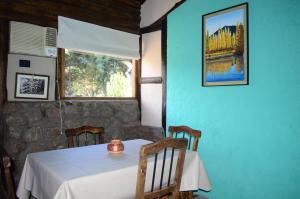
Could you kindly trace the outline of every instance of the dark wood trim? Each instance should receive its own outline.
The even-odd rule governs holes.
[[[37,25],[57,28],[58,24],[57,17],[62,16],[98,25],[134,34],[139,34],[140,14],[140,0],[125,0],[111,1],[113,0],[101,1],[94,0],[88,1],[81,1],[59,0],[61,1],[45,0],[41,1],[33,0],[19,1],[15,0],[13,1],[0,1],[0,19],[10,21],[17,21],[31,23]]]
[[[142,77],[140,81],[140,84],[161,84],[162,82],[162,77]]]
[[[166,108],[167,98],[166,94],[167,88],[167,18],[165,18],[162,24],[162,28],[161,45],[161,52],[162,70],[162,126],[165,132],[165,137],[166,135]]]
[[[153,24],[151,25],[140,29],[140,34],[144,34],[156,31],[161,30],[161,23],[155,23],[157,24]]]
[[[2,44],[6,43],[4,41],[4,20],[3,22],[0,18],[0,104],[1,106],[4,102],[4,84],[5,86],[4,77],[4,48],[3,50],[4,45]]]
[[[6,85],[7,63],[8,52],[9,38],[9,25],[8,21],[0,19],[0,82],[0,105],[7,101],[7,92]]]
[[[139,50],[140,58],[138,62],[136,74],[137,74],[137,85],[136,96],[138,101],[138,105],[140,112],[139,118],[141,122],[141,85],[140,83],[141,79],[142,63],[142,35],[140,35],[139,40]]]
[[[63,80],[64,72],[63,68],[64,70],[65,50],[61,48],[58,49],[57,63],[58,65],[57,70],[58,70],[56,74],[57,82],[55,88],[56,86],[56,98],[57,100],[61,99],[65,96],[64,89],[64,82]]]
[[[161,28],[162,26],[163,21],[167,18],[168,14],[169,14],[174,10],[179,7],[179,6],[185,2],[187,1],[185,0],[181,0],[183,1],[178,2],[165,14],[156,21],[150,25],[146,27],[141,28],[140,30],[140,34],[143,34],[159,30],[160,26]]]
[[[51,18],[46,17],[40,18],[26,14],[14,13],[12,13],[8,11],[1,10],[0,15],[0,19],[11,21],[16,21],[20,22],[33,24],[36,25],[50,27],[57,28],[58,26],[57,18],[55,21],[53,18]]]
[[[118,97],[62,97],[61,99],[64,101],[73,101],[80,100],[78,101],[87,100],[95,101],[100,100],[108,100],[112,101],[111,100],[115,101],[116,99],[116,101],[125,100],[136,100],[136,98],[132,97],[133,98],[129,97],[122,97],[124,98]]]
[[[137,81],[138,81],[137,77],[138,79],[137,74],[137,68],[139,63],[138,60],[132,60],[133,67],[131,76],[132,78],[131,82],[132,84],[132,97],[135,97],[136,99],[137,93]]]

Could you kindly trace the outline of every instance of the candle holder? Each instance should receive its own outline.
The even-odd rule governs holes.
[[[124,144],[120,141],[122,140],[116,139],[112,139],[110,143],[107,144],[107,150],[111,153],[122,153],[124,150]]]

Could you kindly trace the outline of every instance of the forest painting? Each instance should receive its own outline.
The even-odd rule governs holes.
[[[247,4],[243,4],[238,6],[233,7],[205,15],[202,18],[203,29],[202,34],[203,41],[202,46],[202,51],[203,55],[202,60],[202,85],[205,86],[232,85],[248,85],[248,33]]]
[[[49,81],[49,76],[44,75],[26,74],[20,73],[16,73],[16,81],[15,98],[19,98],[38,99],[48,99]]]

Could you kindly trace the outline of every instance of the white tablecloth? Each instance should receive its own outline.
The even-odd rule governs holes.
[[[17,196],[21,199],[28,199],[30,193],[38,199],[88,199],[98,198],[113,199],[130,199],[134,198],[136,185],[137,171],[140,147],[151,142],[139,139],[138,140],[124,141],[125,151],[121,154],[109,154],[106,148],[106,144],[96,145],[74,148],[49,151],[28,154],[25,163],[19,185],[17,191]],[[197,152],[187,151],[185,160],[181,186],[180,191],[203,189],[201,190],[209,191],[211,187],[208,177],[203,164]],[[157,175],[160,175],[160,170],[158,170]],[[149,172],[153,171],[149,167]],[[169,172],[165,172],[166,177]]]

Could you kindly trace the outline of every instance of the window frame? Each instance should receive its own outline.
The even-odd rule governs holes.
[[[138,86],[138,73],[137,73],[140,60],[133,60],[132,62],[133,66],[132,75],[132,92],[133,96],[131,97],[67,97],[65,96],[64,85],[64,76],[65,56],[65,49],[61,48],[58,48],[58,53],[57,57],[58,65],[58,74],[57,72],[58,78],[57,76],[58,82],[58,94],[57,98],[59,98],[62,100],[137,100],[138,98],[138,92],[137,94]]]

